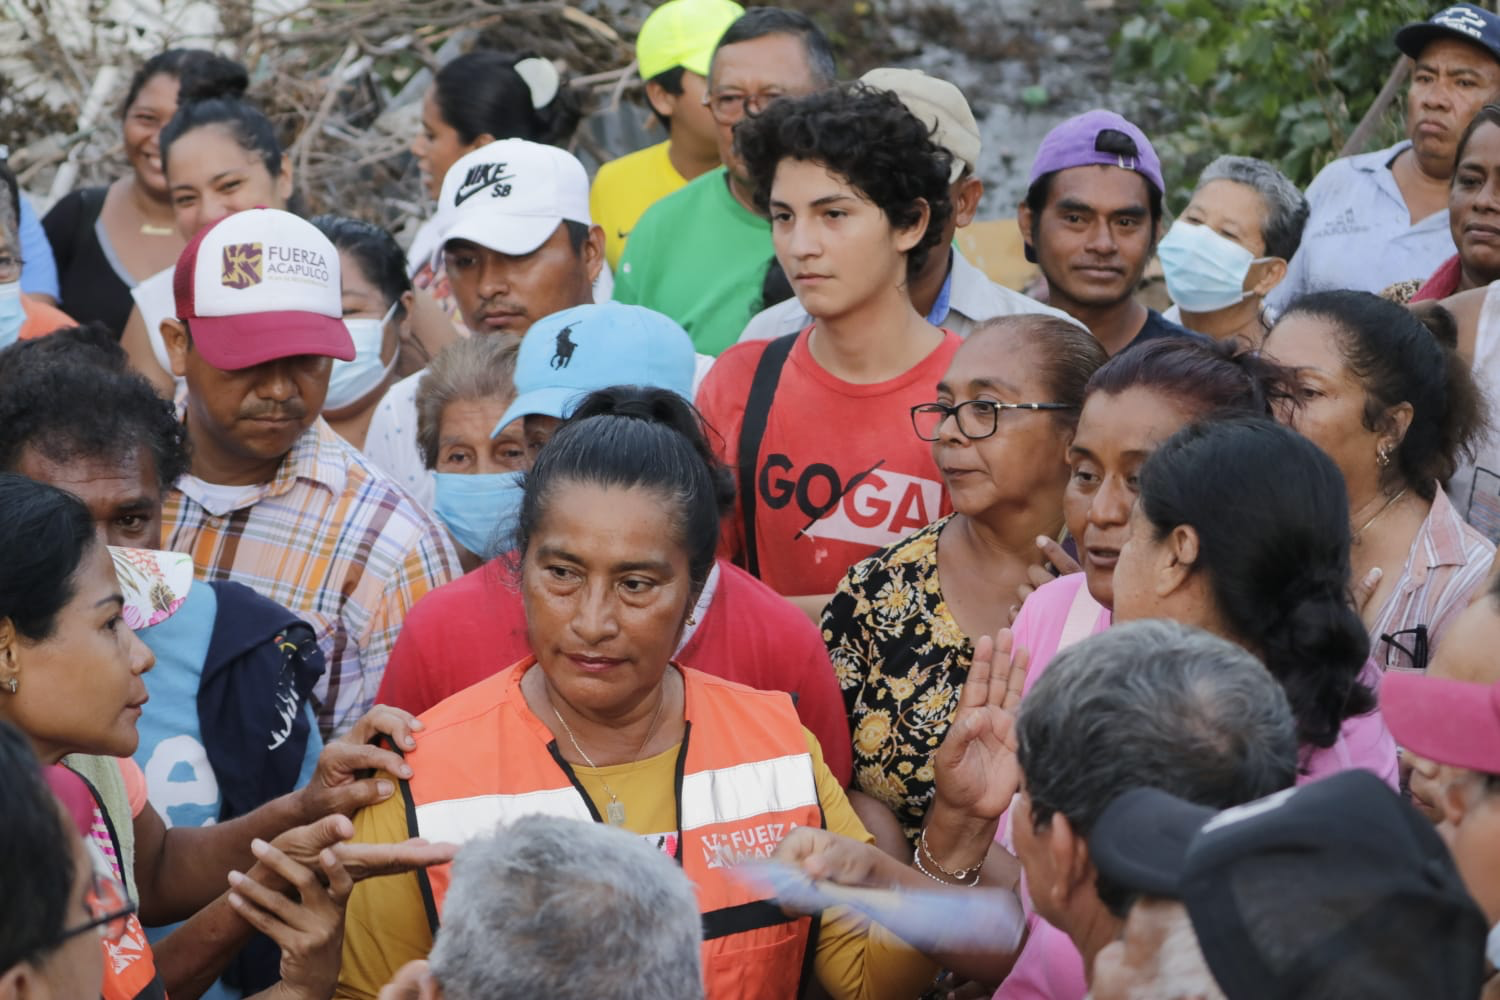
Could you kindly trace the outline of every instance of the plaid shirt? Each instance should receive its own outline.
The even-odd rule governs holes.
[[[197,574],[205,580],[237,580],[293,611],[313,625],[328,668],[314,689],[319,725],[326,739],[348,730],[371,705],[408,609],[427,592],[460,576],[455,552],[445,532],[402,491],[319,419],[299,438],[270,481],[229,511],[218,515],[206,508],[199,483],[187,477],[166,497],[163,530],[165,548],[192,554]]]

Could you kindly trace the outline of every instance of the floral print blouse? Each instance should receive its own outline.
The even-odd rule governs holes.
[[[881,801],[894,811],[909,841],[914,844],[935,789],[932,758],[949,728],[972,660],[973,646],[946,609],[939,582],[937,559],[938,536],[950,518],[944,518],[854,565],[842,580],[822,615],[821,630],[843,693],[853,739],[853,787]]]

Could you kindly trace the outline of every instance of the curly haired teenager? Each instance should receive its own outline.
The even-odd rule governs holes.
[[[777,102],[736,129],[736,146],[753,180],[756,203],[770,217],[776,255],[813,323],[785,339],[740,343],[721,356],[701,386],[697,404],[724,441],[722,457],[740,476],[741,506],[724,524],[726,548],[777,591],[797,601],[815,620],[848,566],[947,513],[950,507],[928,448],[911,430],[909,408],[929,402],[961,339],[927,322],[911,304],[910,281],[939,242],[952,208],[949,191],[951,158],[894,94],[855,85]],[[746,408],[750,398],[770,400],[767,405]],[[751,393],[758,374],[762,391]]]

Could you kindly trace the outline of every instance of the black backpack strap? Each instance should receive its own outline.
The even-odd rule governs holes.
[[[738,481],[744,527],[745,569],[754,576],[759,577],[759,565],[756,532],[756,468],[760,447],[768,421],[769,412],[784,365],[800,333],[792,333],[775,339],[768,344],[755,369],[741,425],[738,446]]]

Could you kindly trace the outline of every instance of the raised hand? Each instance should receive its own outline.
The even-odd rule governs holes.
[[[980,637],[950,730],[934,757],[936,799],[944,808],[984,822],[997,821],[1019,789],[1020,771],[1015,752],[1015,714],[1020,702],[1030,655],[1023,649],[1013,649],[1013,638],[1009,629],[1001,629],[994,638]]]
[[[452,861],[459,849],[458,844],[432,843],[419,837],[396,843],[348,843],[354,834],[353,823],[345,816],[334,814],[308,825],[288,830],[274,839],[273,845],[296,862],[311,869],[316,869],[318,859],[323,851],[330,849],[354,883],[371,877],[398,874]]]

